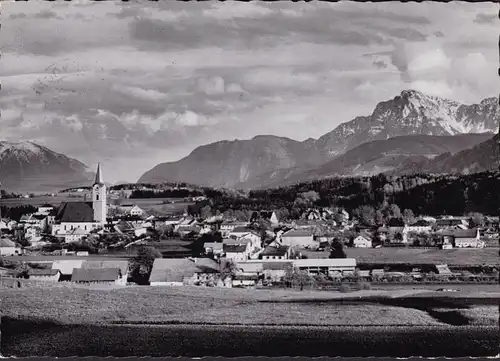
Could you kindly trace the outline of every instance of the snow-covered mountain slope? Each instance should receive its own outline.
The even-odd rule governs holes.
[[[86,165],[77,160],[68,157],[64,155],[53,151],[43,146],[28,141],[18,142],[12,142],[0,141],[0,181],[3,189],[8,191],[23,192],[53,191],[68,186],[86,184],[91,178],[91,173]]]

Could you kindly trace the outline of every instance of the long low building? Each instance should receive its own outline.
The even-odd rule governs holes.
[[[261,265],[257,267],[263,269],[265,264],[270,263],[274,264],[275,269],[277,265],[282,264],[284,269],[291,264],[294,267],[306,271],[311,274],[316,274],[320,273],[327,274],[338,272],[347,273],[354,272],[356,267],[356,259],[352,258],[339,258],[335,259],[284,259],[280,260],[278,259],[270,260],[266,259],[258,260],[249,260],[245,262],[239,262],[237,263],[240,268],[246,269],[253,268],[249,265]]]

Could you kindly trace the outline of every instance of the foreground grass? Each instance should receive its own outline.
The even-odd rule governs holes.
[[[348,294],[316,291],[305,292],[286,290],[251,290],[187,287],[130,287],[119,289],[94,289],[74,287],[53,287],[51,288],[31,288],[12,290],[0,290],[3,316],[19,319],[28,318],[46,320],[69,324],[78,323],[97,324],[119,322],[148,322],[153,323],[186,322],[255,325],[263,324],[304,325],[435,325],[442,324],[423,310],[378,304],[328,303],[326,301],[349,297],[353,299],[366,296],[381,296],[385,291],[361,291]],[[471,311],[465,316],[475,318],[475,324],[491,324],[491,316],[486,315],[488,307],[481,311]],[[407,296],[410,292],[403,290],[391,293],[393,297]]]

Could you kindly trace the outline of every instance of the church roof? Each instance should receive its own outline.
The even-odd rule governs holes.
[[[96,175],[95,179],[94,184],[104,184],[102,174],[100,163],[98,163]]]
[[[58,210],[56,217],[56,221],[63,222],[94,222],[93,206],[92,202],[69,202],[61,204]]]

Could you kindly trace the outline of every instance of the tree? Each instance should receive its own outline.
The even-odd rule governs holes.
[[[406,225],[407,224],[413,224],[415,221],[415,217],[413,211],[410,209],[405,209],[403,212],[403,219]]]
[[[389,208],[390,210],[390,216],[393,218],[402,218],[402,215],[399,206],[398,206],[395,204],[391,204]]]
[[[471,212],[473,213],[469,213],[469,227],[472,228],[478,227],[483,225],[484,223],[484,218],[485,218],[483,214],[476,212]]]
[[[347,256],[344,251],[342,242],[340,242],[338,238],[334,238],[331,243],[330,248],[330,253],[329,258],[333,259],[334,258],[347,258]]]
[[[204,255],[205,253],[204,243],[221,243],[223,238],[220,232],[209,232],[211,233],[206,233],[196,238],[191,245],[192,255],[195,257],[200,257]]]
[[[154,261],[157,258],[162,258],[162,254],[154,247],[140,247],[137,252],[137,255],[133,258],[130,266],[132,279],[137,283],[142,284],[148,284]]]
[[[358,217],[362,224],[367,225],[375,225],[375,210],[372,206],[364,205],[354,210],[354,214]]]
[[[211,209],[210,205],[207,205],[202,208],[201,209],[200,214],[201,218],[206,219],[210,218],[212,215],[212,207]]]
[[[287,268],[284,278],[283,276],[283,281],[287,283],[289,286],[294,287],[299,286],[301,291],[305,288],[303,287],[314,282],[314,280],[307,272],[294,267],[294,268]]]
[[[221,261],[220,266],[219,274],[221,279],[224,280],[228,277],[232,277],[237,273],[238,269],[238,268],[234,260],[230,259],[225,259]]]
[[[381,210],[376,210],[375,215],[375,222],[377,225],[381,225],[383,224],[385,219],[384,220],[384,215]]]

